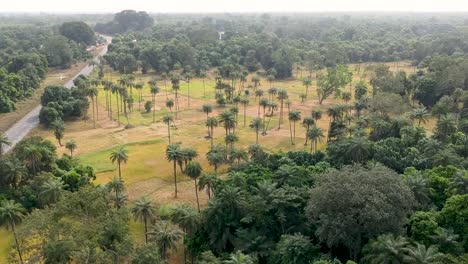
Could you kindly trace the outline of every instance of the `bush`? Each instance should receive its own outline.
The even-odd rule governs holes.
[[[148,113],[152,110],[153,104],[151,101],[146,101],[144,106],[146,114],[147,113]]]

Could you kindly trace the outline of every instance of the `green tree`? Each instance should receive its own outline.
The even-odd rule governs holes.
[[[156,86],[156,83],[150,85],[150,92],[152,96],[153,112],[153,124],[155,121],[155,117],[156,99],[156,95],[160,92],[160,88]],[[168,103],[166,101],[166,107]],[[168,107],[171,109],[172,109],[172,107]]]
[[[0,226],[4,225],[8,228],[11,228],[14,236],[16,249],[19,257],[20,263],[23,264],[23,259],[16,231],[16,224],[19,224],[25,216],[26,211],[20,204],[16,203],[12,200],[4,200],[0,202]]]
[[[173,170],[174,180],[175,194],[175,198],[177,198],[177,162],[179,162],[182,158],[182,153],[180,145],[180,143],[172,143],[167,146],[166,151],[166,159],[171,162],[173,162]]]
[[[214,167],[215,173],[217,173],[218,166],[225,162],[226,158],[226,150],[223,146],[219,145],[214,145],[214,146],[210,148],[210,149],[206,155],[207,159],[212,166]]]
[[[63,121],[61,120],[57,120],[52,123],[52,127],[54,131],[54,135],[57,140],[58,141],[60,146],[62,146],[61,140],[62,140],[64,136],[65,126]]]
[[[77,147],[77,145],[76,141],[72,139],[72,140],[67,141],[65,145],[65,148],[69,150],[70,152],[70,157],[74,158],[73,157],[73,154]]]
[[[374,264],[380,263],[385,264],[404,263],[408,248],[410,244],[408,240],[404,237],[400,236],[396,236],[392,234],[379,235],[376,239],[371,240],[363,249],[364,258],[361,260],[365,263]]]
[[[106,188],[110,191],[108,192],[114,192],[115,196],[114,197],[116,207],[119,208],[121,207],[122,203],[121,204],[123,197],[125,200],[123,193],[125,189],[124,181],[121,179],[115,176],[114,176],[112,180],[106,184]]]
[[[170,127],[172,122],[173,124],[173,116],[169,114],[166,114],[163,118],[163,122],[167,125],[168,133],[168,139],[170,145],[171,143],[171,132]]]
[[[186,174],[191,178],[194,180],[196,197],[198,212],[200,212],[200,207],[198,193],[198,187],[197,180],[199,176],[200,176],[202,172],[202,168],[199,162],[191,161],[190,161],[187,166],[186,170]]]
[[[241,251],[236,251],[235,253],[231,253],[229,257],[230,258],[223,263],[227,264],[254,264],[255,262],[253,258],[248,255],[243,254]]]
[[[244,123],[244,128],[246,125],[246,116],[247,118],[246,110],[248,103],[249,105],[249,101],[248,97],[242,97],[240,102],[243,106],[243,111],[244,115],[243,113]]]
[[[307,137],[311,142],[311,153],[313,152],[317,152],[318,150],[318,142],[321,142],[324,137],[325,137],[324,133],[322,129],[314,125],[312,126],[311,126],[307,132]]]
[[[295,145],[296,129],[296,123],[301,120],[301,115],[300,111],[291,111],[288,113],[288,117],[290,124],[291,145]],[[291,127],[291,122],[293,123],[293,127]]]
[[[262,119],[257,117],[252,120],[250,124],[250,127],[255,130],[256,134],[256,144],[259,144],[259,132],[263,125]]]
[[[305,88],[305,98],[309,97],[308,96],[308,90],[309,88],[312,84],[312,80],[309,78],[305,78],[302,83]]]
[[[305,141],[304,146],[307,146],[308,142],[308,139],[307,134],[309,130],[315,123],[314,119],[310,116],[306,117],[304,117],[302,124],[304,127],[306,132],[305,135],[306,140]]]
[[[447,199],[444,206],[440,212],[438,220],[441,226],[448,229],[452,229],[455,233],[460,235],[462,241],[465,241],[465,249],[467,248],[466,241],[468,241],[468,193],[463,195],[455,195]]]
[[[413,194],[404,181],[395,172],[382,166],[376,166],[367,170],[361,166],[346,167],[339,171],[332,171],[325,174],[319,180],[311,192],[309,202],[306,209],[306,214],[310,222],[318,223],[316,233],[320,241],[326,243],[329,247],[344,245],[349,251],[349,257],[356,260],[361,249],[363,241],[385,233],[398,231],[406,216],[411,210],[414,204]],[[347,194],[347,199],[343,199],[343,193]]]
[[[213,146],[214,134],[214,128],[218,126],[218,119],[214,117],[208,117],[206,123],[206,125],[208,129],[208,135],[210,139],[211,144],[211,148]]]
[[[91,45],[94,44],[95,40],[95,35],[92,29],[85,23],[81,21],[72,21],[70,22],[66,22],[61,25],[59,29],[60,34],[78,43],[82,43],[87,45]]]
[[[418,121],[418,125],[421,125],[421,123],[425,124],[428,120],[429,114],[426,108],[417,108],[410,112],[410,117],[412,120],[416,120]]]
[[[280,102],[280,115],[279,120],[278,129],[280,129],[283,119],[283,110],[284,102],[287,98],[288,100],[288,94],[286,90],[281,88],[281,89],[278,90],[278,94],[277,97]]]
[[[408,263],[421,264],[440,264],[444,263],[442,260],[443,254],[439,253],[437,247],[433,245],[428,247],[416,243],[416,245],[408,248],[408,252],[407,255],[406,260]]]
[[[64,189],[68,186],[59,178],[50,178],[50,179],[43,183],[40,187],[40,189],[39,198],[42,204],[46,205],[56,203],[63,195]]]
[[[140,247],[137,248],[135,254],[131,263],[134,264],[138,264],[159,263],[164,263],[164,261],[161,257],[158,246],[154,243],[149,243],[151,244],[145,244],[144,246]]]
[[[198,187],[200,191],[205,189],[207,193],[209,199],[211,199],[212,195],[214,195],[215,187],[218,182],[219,182],[219,178],[215,175],[217,174],[208,174],[204,173],[200,178],[198,185]]]
[[[140,221],[144,223],[145,237],[145,242],[148,243],[148,221],[150,221],[156,218],[157,211],[156,207],[151,200],[147,197],[143,196],[135,201],[131,209],[131,211],[135,219],[135,221]]]
[[[122,179],[121,167],[122,163],[127,163],[129,157],[128,156],[128,150],[122,146],[115,150],[111,151],[110,158],[110,159],[113,164],[117,162],[118,166],[119,178],[121,181]]]
[[[159,247],[159,251],[162,257],[167,260],[170,250],[176,247],[178,241],[182,240],[183,233],[178,227],[173,225],[168,221],[163,220],[156,222],[153,228],[150,232],[151,238],[150,240],[154,242]]]
[[[282,235],[279,241],[276,246],[276,249],[273,253],[271,257],[271,262],[278,264],[309,264],[313,259],[315,254],[317,253],[318,249],[313,246],[310,240],[306,237],[300,234],[296,234],[292,235]]]

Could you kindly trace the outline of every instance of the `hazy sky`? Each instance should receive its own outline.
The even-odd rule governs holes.
[[[468,12],[468,0],[1,0],[0,8],[0,12],[65,12],[69,13],[82,12],[90,13],[95,12],[114,12],[126,9],[131,9],[142,10],[150,12],[190,12],[194,13],[213,12],[312,12],[335,11],[403,11],[426,12],[448,12],[455,11]]]

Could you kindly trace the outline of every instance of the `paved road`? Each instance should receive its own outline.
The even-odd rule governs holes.
[[[9,146],[2,146],[6,153],[12,148],[20,141],[35,127],[39,124],[39,114],[41,109],[41,105],[39,105],[32,110],[5,132],[6,136],[12,144]],[[73,80],[80,75],[88,75],[93,71],[93,66],[87,65],[75,76],[63,85],[68,88],[73,87]],[[105,46],[100,52],[96,58],[103,55],[107,53],[107,46]],[[109,44],[112,40],[112,37],[106,37]]]

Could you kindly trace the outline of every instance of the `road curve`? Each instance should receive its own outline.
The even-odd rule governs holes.
[[[10,150],[20,141],[35,127],[39,124],[39,114],[41,109],[41,105],[39,105],[36,107],[17,122],[5,132],[5,135],[11,143],[9,146],[3,146],[3,149],[6,153]],[[64,87],[69,88],[73,87],[73,81],[80,75],[88,75],[93,71],[93,66],[87,64],[80,72],[63,85]],[[99,56],[106,54],[107,50],[107,44],[99,53],[93,60],[97,60]],[[109,44],[113,38],[105,36]]]

